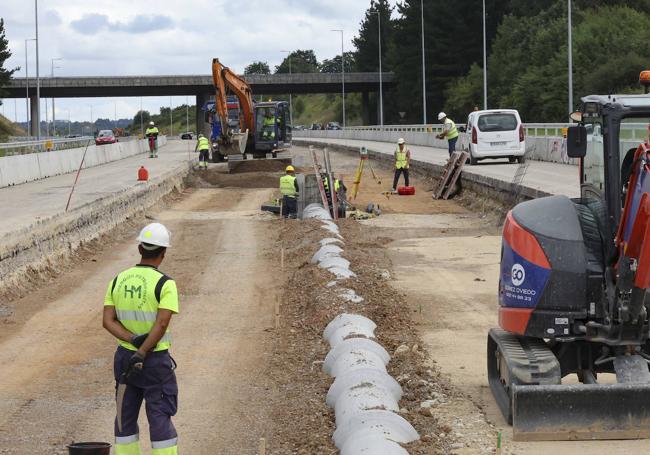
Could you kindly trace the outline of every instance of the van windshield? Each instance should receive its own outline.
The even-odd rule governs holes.
[[[482,132],[492,132],[511,131],[516,129],[518,123],[515,114],[495,113],[493,114],[485,114],[480,116],[477,123],[478,129]]]

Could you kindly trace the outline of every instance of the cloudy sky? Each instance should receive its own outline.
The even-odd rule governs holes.
[[[319,60],[340,54],[340,36],[330,29],[345,29],[345,50],[351,49],[351,41],[371,0],[249,0],[245,2],[218,0],[159,0],[152,2],[137,0],[114,0],[103,2],[90,2],[86,0],[39,0],[39,47],[41,76],[50,76],[52,59],[57,57],[55,76],[120,75],[209,74],[211,58],[216,57],[240,73],[248,63],[258,60],[267,61],[272,68],[285,57],[279,50],[314,49]],[[0,17],[4,17],[6,33],[13,55],[5,66],[9,68],[21,66],[17,76],[25,76],[25,39],[34,38],[34,0],[1,0]],[[62,99],[56,102],[57,119],[89,120],[92,105],[93,117],[114,118],[116,108],[118,117],[130,117],[140,108],[140,98],[87,99]],[[26,121],[25,99],[16,101],[6,99],[2,109],[10,120]],[[144,109],[157,112],[160,106],[169,105],[169,98],[144,98]],[[35,57],[34,42],[29,42],[28,52],[30,77],[35,76]],[[172,105],[185,104],[185,97],[173,97]]]

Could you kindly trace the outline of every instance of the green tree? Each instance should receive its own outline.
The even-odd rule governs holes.
[[[142,111],[138,111],[134,117],[133,121],[133,125],[138,128],[140,127],[141,122],[146,125],[150,121],[151,117],[149,111],[143,110]]]
[[[8,41],[6,37],[4,25],[4,20],[0,17],[0,95],[4,94],[2,88],[8,85],[12,76],[19,68],[9,70],[4,67],[6,61],[10,58],[12,54],[8,46]],[[2,104],[1,100],[0,104]]]
[[[320,72],[325,73],[341,73],[341,56],[340,54],[331,59],[325,59],[320,65]],[[353,52],[345,52],[345,71],[348,73],[355,71],[357,66],[356,63],[356,54]]]
[[[276,74],[289,73],[290,66],[292,73],[314,73],[319,71],[319,65],[315,54],[313,50],[297,50],[292,52],[284,59],[280,65],[276,66],[275,71]],[[291,65],[289,63],[291,60]]]
[[[268,63],[260,61],[256,61],[247,66],[244,71],[244,75],[258,74],[267,75],[271,73]]]

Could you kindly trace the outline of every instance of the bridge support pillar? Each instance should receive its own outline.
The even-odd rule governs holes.
[[[370,108],[369,106],[370,102],[369,97],[369,93],[367,92],[362,92],[362,121],[363,125],[370,125]]]
[[[210,136],[210,127],[205,121],[205,114],[202,110],[203,105],[210,99],[210,94],[202,93],[196,95],[196,134],[203,133],[209,138]]]
[[[38,113],[38,105],[36,96],[30,96],[30,117],[31,119],[29,128],[31,136],[38,137],[38,131],[40,120]]]

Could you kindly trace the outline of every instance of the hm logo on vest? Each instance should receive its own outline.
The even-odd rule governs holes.
[[[126,286],[125,285],[124,292],[125,290],[124,296],[125,298],[129,297],[132,299],[134,298],[136,293],[137,293],[137,298],[140,299],[142,298],[142,286],[136,286],[132,285],[131,284],[130,289]]]

